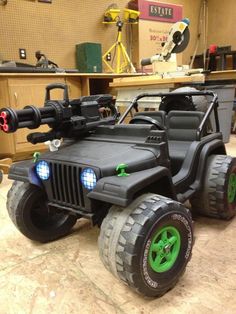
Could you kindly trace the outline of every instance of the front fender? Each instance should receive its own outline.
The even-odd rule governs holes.
[[[167,188],[171,188],[173,187],[170,173],[168,169],[164,167],[158,166],[150,169],[132,173],[128,176],[124,177],[113,176],[105,177],[99,180],[95,188],[87,195],[89,198],[125,207],[129,205],[133,200],[136,193],[144,189],[152,184],[156,182],[158,186],[158,180],[164,177],[167,178],[169,183]]]
[[[13,164],[10,168],[8,178],[14,180],[19,181],[28,182],[37,186],[42,187],[41,181],[39,179],[36,174],[34,169],[35,165],[33,161],[29,160],[25,161],[19,162]]]

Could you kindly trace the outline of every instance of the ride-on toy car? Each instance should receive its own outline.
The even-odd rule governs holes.
[[[204,215],[217,218],[230,219],[235,215],[236,193],[236,160],[227,155],[220,131],[217,113],[217,96],[211,92],[178,93],[178,97],[188,97],[204,95],[212,98],[206,113],[195,111],[169,111],[167,115],[164,111],[151,111],[139,112],[131,119],[129,124],[122,123],[132,108],[137,110],[139,98],[157,96],[163,98],[169,94],[142,94],[136,97],[116,125],[117,113],[110,95],[95,95],[73,100],[68,99],[67,87],[63,85],[47,86],[45,106],[41,108],[29,106],[22,110],[16,111],[10,108],[0,109],[0,121],[1,129],[8,133],[23,127],[36,128],[43,124],[48,124],[51,129],[48,133],[31,133],[27,139],[32,143],[50,141],[54,149],[41,155],[36,154],[34,161],[25,161],[13,164],[10,169],[9,178],[15,180],[8,194],[7,207],[11,219],[18,229],[29,239],[42,242],[52,241],[67,234],[80,217],[88,217],[101,228],[98,242],[101,259],[108,270],[139,293],[148,296],[160,296],[173,287],[184,272],[191,255],[193,243],[193,233],[191,213],[184,205],[185,201],[189,200],[194,210]],[[50,100],[50,91],[54,88],[64,88],[64,99],[59,101]],[[209,118],[212,113],[215,118],[215,131],[211,130]],[[104,110],[107,106],[111,115],[104,118]],[[58,141],[64,139],[62,146],[58,148]]]

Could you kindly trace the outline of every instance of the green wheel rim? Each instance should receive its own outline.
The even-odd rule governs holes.
[[[171,226],[166,226],[157,231],[157,232],[154,236],[150,246],[148,258],[149,264],[153,271],[160,273],[168,271],[174,264],[179,254],[181,245],[181,239],[179,231],[175,227]]]
[[[236,191],[236,174],[234,173],[232,173],[229,178],[228,189],[228,201],[229,203],[233,203],[235,201]]]

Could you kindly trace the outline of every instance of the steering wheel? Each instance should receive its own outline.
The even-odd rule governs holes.
[[[143,115],[139,115],[134,117],[130,120],[129,124],[151,124],[157,127],[157,129],[165,131],[166,130],[164,126],[161,123],[154,119],[148,116]]]

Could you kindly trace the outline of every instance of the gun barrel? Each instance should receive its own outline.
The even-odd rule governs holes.
[[[6,133],[10,133],[14,132],[18,129],[23,128],[28,128],[33,129],[37,128],[41,125],[57,123],[60,118],[58,115],[58,108],[51,106],[47,106],[42,108],[38,108],[34,106],[27,106],[23,109],[19,110],[15,110],[11,108],[2,108],[0,111],[0,129]]]

